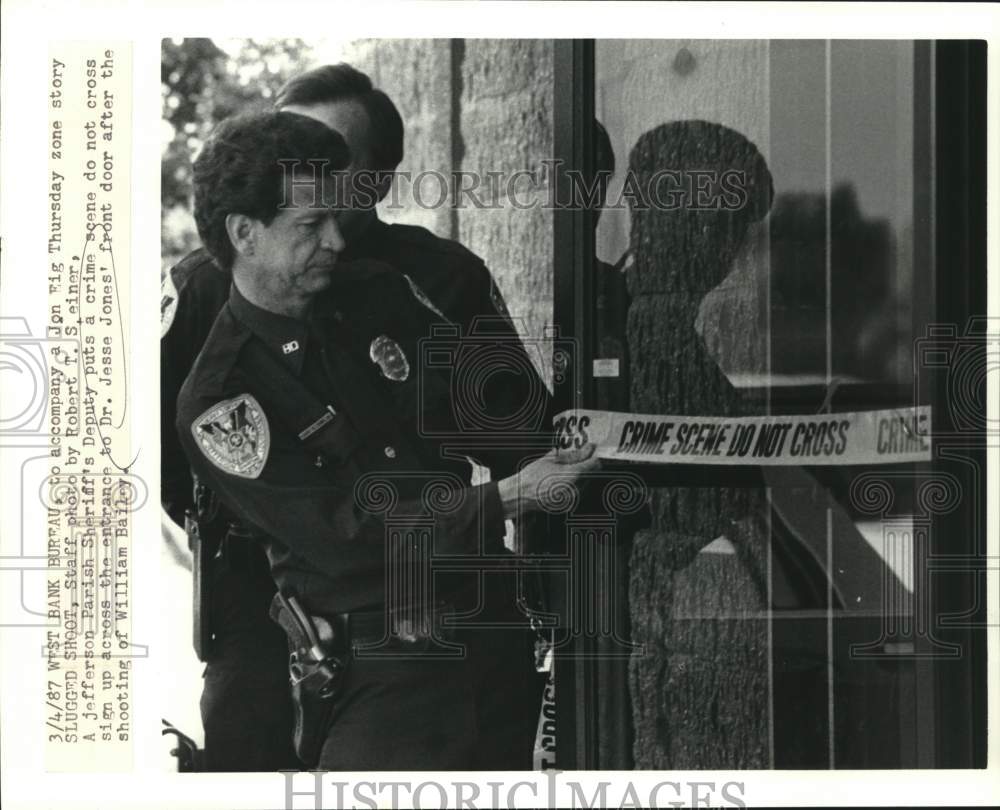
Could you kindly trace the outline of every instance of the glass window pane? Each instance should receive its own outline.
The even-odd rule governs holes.
[[[596,379],[597,406],[637,412],[693,415],[787,413],[875,409],[912,403],[912,345],[931,313],[927,292],[914,284],[914,255],[922,247],[914,223],[918,181],[929,170],[914,157],[920,108],[930,102],[916,78],[921,52],[912,41],[597,41],[595,109],[596,169],[612,171],[595,236],[596,332],[590,351],[605,364],[619,360],[617,385]],[[927,530],[913,514],[913,484],[902,475],[893,485],[893,519],[866,510],[852,487],[866,468],[775,468],[754,488],[669,487],[653,491],[652,524],[633,538],[628,606],[634,639],[647,645],[647,655],[633,657],[630,671],[636,766],[657,768],[772,767],[915,767],[933,669],[929,664],[885,658],[885,627],[913,624],[916,556]]]

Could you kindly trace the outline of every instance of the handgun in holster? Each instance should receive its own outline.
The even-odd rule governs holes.
[[[348,617],[344,614],[334,617],[332,621],[308,614],[292,591],[286,590],[276,594],[272,601],[270,615],[285,631],[289,647],[289,670],[292,696],[295,709],[294,745],[297,755],[308,768],[317,765],[332,720],[337,698],[341,691],[349,660]]]
[[[208,662],[213,654],[214,631],[211,612],[211,597],[212,569],[213,561],[220,549],[226,530],[226,522],[220,518],[218,502],[211,490],[196,478],[194,488],[194,508],[185,511],[185,531],[187,535],[189,548],[192,553],[193,575],[193,646],[199,661]]]

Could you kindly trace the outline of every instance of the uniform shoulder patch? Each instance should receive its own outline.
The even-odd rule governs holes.
[[[161,282],[161,339],[167,334],[172,324],[177,310],[178,300],[178,293],[172,277],[172,272],[167,272],[164,276]]]
[[[270,447],[270,431],[266,417],[258,401],[250,394],[246,393],[220,403],[207,410],[192,423],[191,428],[194,439],[205,456],[216,466],[226,472],[236,476],[253,479],[259,477],[267,460]]]

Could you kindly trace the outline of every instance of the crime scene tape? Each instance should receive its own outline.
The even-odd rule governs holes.
[[[910,408],[824,414],[747,417],[725,417],[656,415],[574,409],[560,413],[553,421],[559,449],[569,449],[593,442],[601,459],[660,464],[732,465],[777,466],[800,465],[819,466],[893,464],[931,460],[931,406]]]

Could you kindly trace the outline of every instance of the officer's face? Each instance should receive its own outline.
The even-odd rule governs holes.
[[[323,184],[293,184],[289,179],[285,199],[290,201],[289,207],[282,209],[268,226],[259,223],[254,248],[253,261],[256,266],[257,280],[277,300],[306,297],[316,294],[331,284],[338,255],[346,246],[336,219],[335,210],[322,204]]]
[[[350,172],[369,171],[373,169],[370,147],[370,123],[367,113],[359,102],[352,100],[342,100],[312,105],[290,105],[283,110],[313,118],[340,133],[349,148],[351,157]],[[350,242],[359,235],[372,216],[372,208],[361,204],[366,201],[356,199],[353,209],[340,212],[338,219],[344,238]],[[367,202],[376,202],[370,195],[362,195],[370,197]],[[369,182],[364,186],[365,190],[372,188]]]

